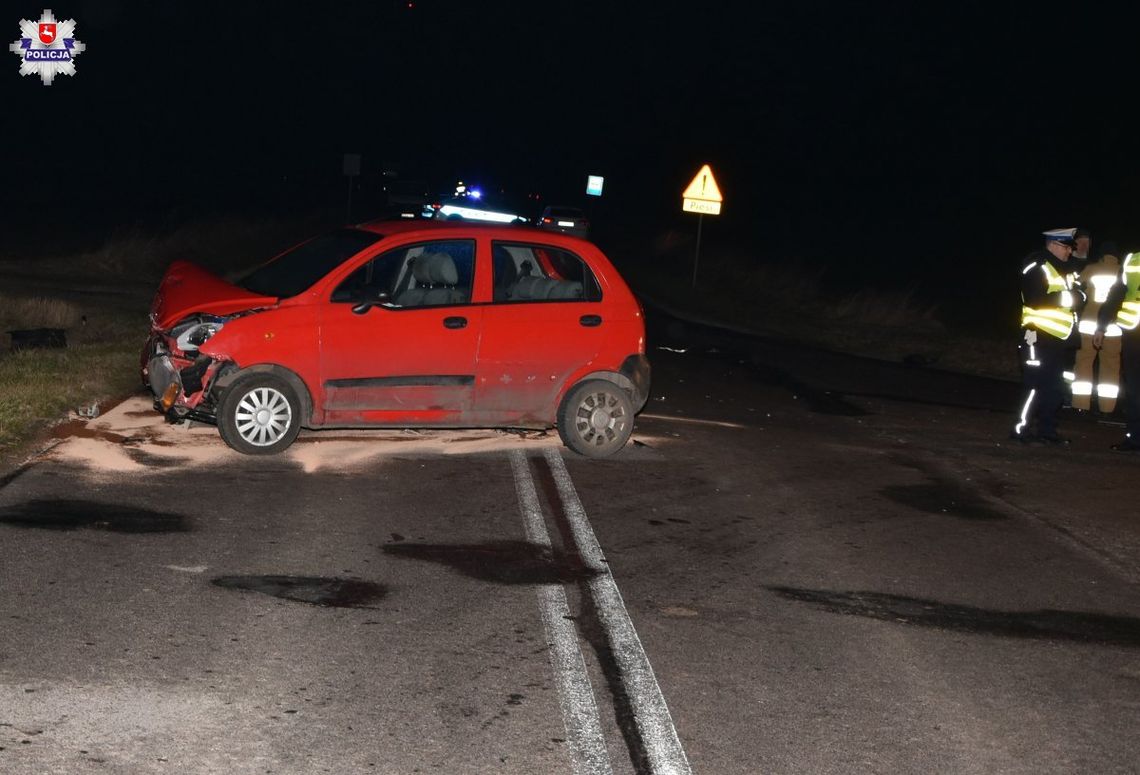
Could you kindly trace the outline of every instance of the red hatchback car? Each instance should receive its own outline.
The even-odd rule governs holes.
[[[595,245],[577,238],[524,227],[429,221],[386,221],[333,231],[295,246],[232,284],[188,262],[174,262],[162,279],[150,312],[152,330],[142,357],[142,377],[156,398],[155,405],[172,423],[190,419],[215,423],[226,444],[246,454],[273,454],[288,448],[302,428],[480,427],[557,428],[567,447],[596,458],[619,451],[631,435],[634,415],[648,398],[650,373],[642,308],[611,263]]]

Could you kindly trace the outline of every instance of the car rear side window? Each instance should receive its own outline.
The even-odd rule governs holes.
[[[602,299],[601,289],[591,269],[578,255],[564,249],[540,245],[499,242],[492,242],[492,262],[494,293],[493,298],[495,302],[580,301],[596,302]]]
[[[295,296],[310,288],[316,282],[345,261],[381,239],[383,235],[355,229],[341,229],[312,239],[289,250],[245,276],[238,284],[245,289],[262,295],[284,298]]]

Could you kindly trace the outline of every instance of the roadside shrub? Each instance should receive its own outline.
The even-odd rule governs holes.
[[[8,294],[0,294],[0,331],[19,329],[52,328],[67,329],[79,323],[81,319],[81,313],[78,305],[66,300],[41,296],[24,297]]]
[[[849,287],[828,278],[820,265],[795,257],[737,253],[703,246],[694,289],[693,285],[694,237],[672,230],[657,235],[646,252],[631,245],[617,245],[612,256],[638,293],[649,301],[697,314],[709,320],[746,328],[759,333],[869,357],[925,365],[1008,379],[1018,379],[1017,364],[1007,340],[1016,332],[953,329],[941,318],[938,304],[920,300],[914,288]]]
[[[250,220],[234,218],[222,218],[205,221],[185,223],[166,230],[152,231],[135,225],[115,231],[99,249],[63,260],[82,273],[157,280],[169,265],[176,260],[189,260],[219,274],[240,271],[263,262],[290,246],[313,233],[313,225],[306,221]]]

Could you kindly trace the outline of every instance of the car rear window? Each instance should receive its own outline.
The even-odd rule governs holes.
[[[572,208],[558,207],[551,207],[549,211],[550,216],[556,218],[562,218],[577,219],[583,217],[583,212],[580,210]]]
[[[585,261],[570,251],[549,246],[495,241],[492,245],[492,263],[494,292],[493,299],[497,302],[573,301],[601,301],[601,289],[592,271]]]
[[[382,235],[373,232],[354,229],[341,229],[315,238],[293,248],[251,272],[239,281],[238,285],[257,294],[282,298],[293,297],[303,292],[343,262],[381,239]]]

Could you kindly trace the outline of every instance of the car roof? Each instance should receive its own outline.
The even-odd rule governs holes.
[[[508,240],[513,239],[526,239],[549,243],[576,243],[589,242],[580,238],[529,226],[506,224],[490,224],[471,221],[452,221],[431,219],[417,220],[381,220],[357,224],[355,228],[386,236],[405,234],[410,232],[443,233],[449,232],[482,233]]]

